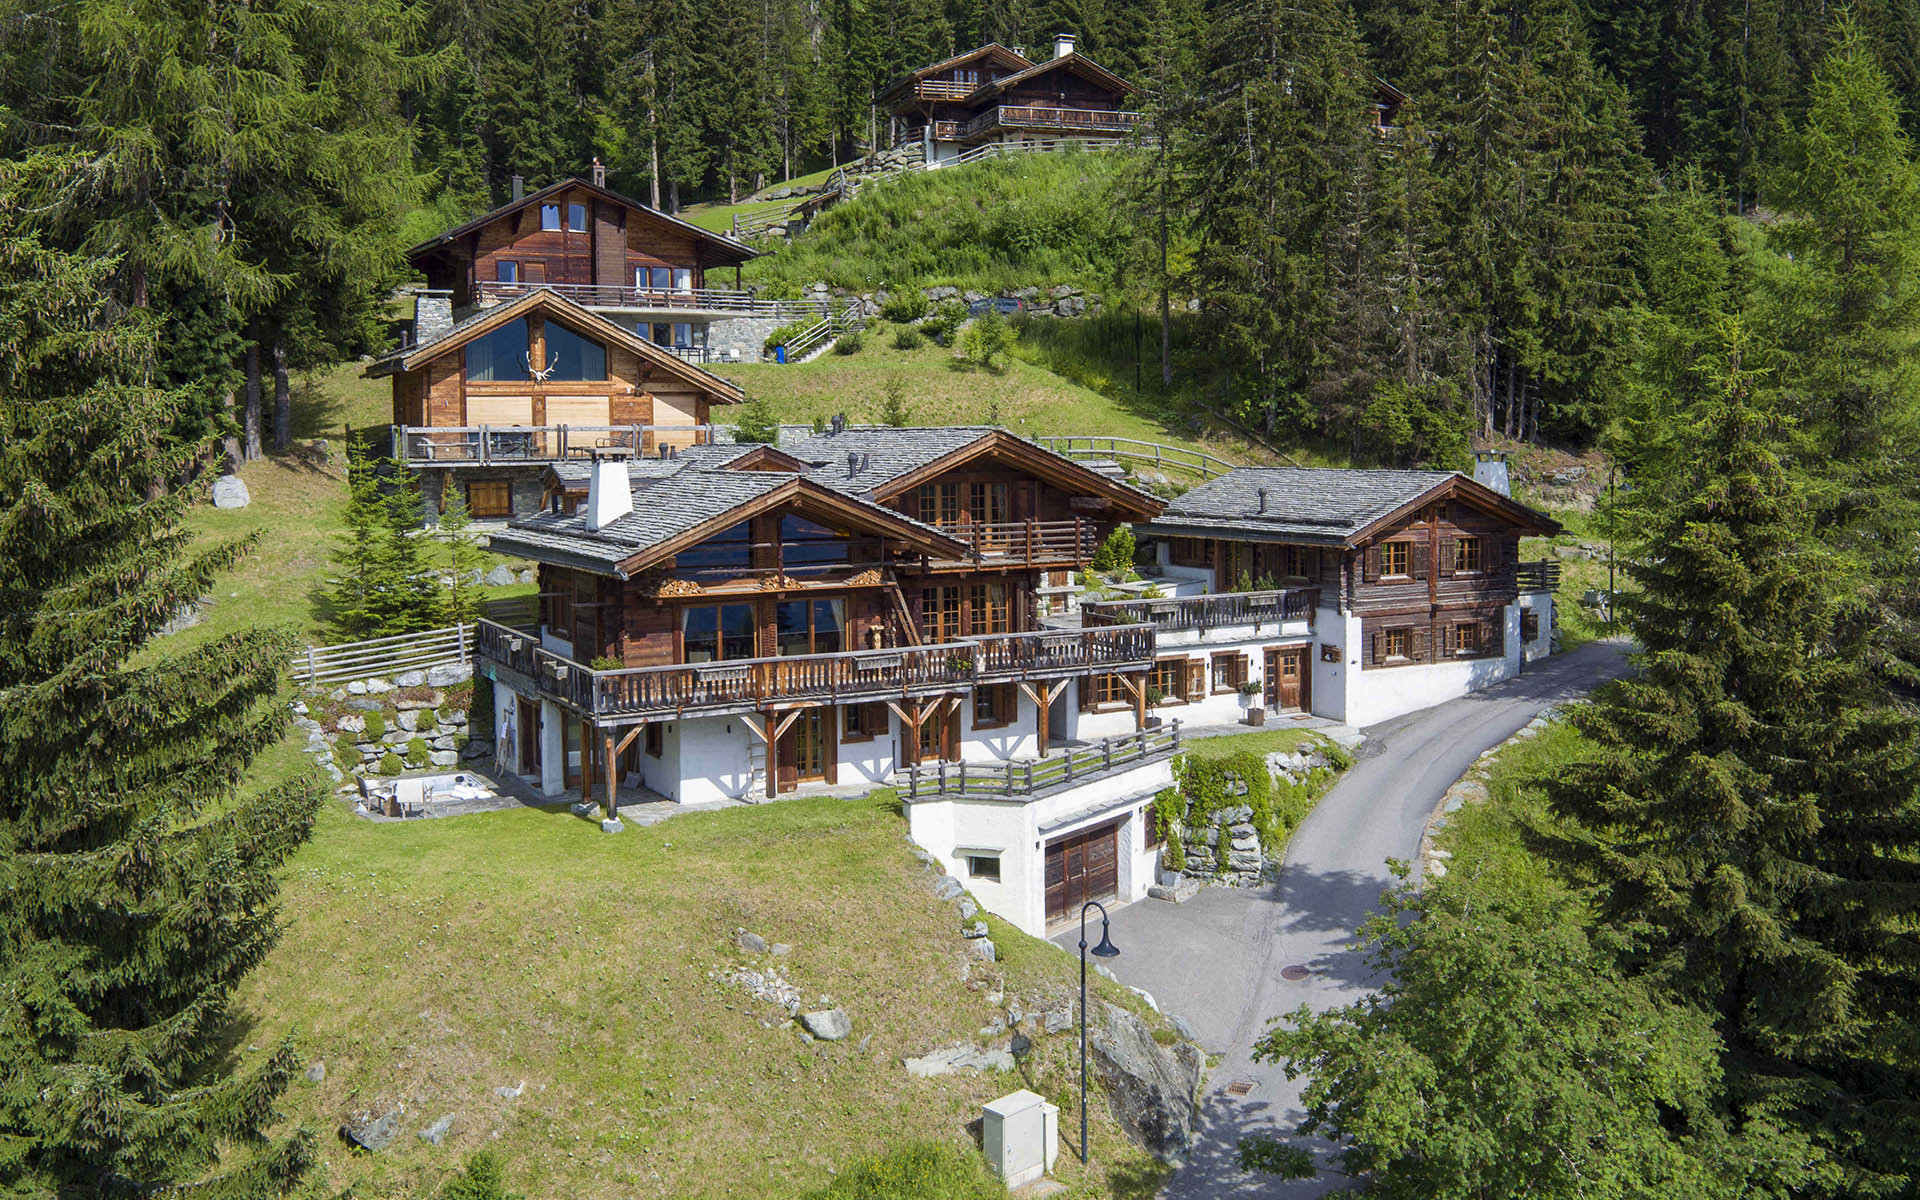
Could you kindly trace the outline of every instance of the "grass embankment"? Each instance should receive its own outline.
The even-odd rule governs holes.
[[[1539,889],[1559,889],[1565,886],[1551,868],[1527,848],[1525,834],[1529,827],[1545,827],[1551,824],[1540,783],[1583,755],[1583,737],[1567,723],[1557,721],[1546,724],[1537,735],[1508,742],[1486,761],[1480,779],[1487,791],[1484,799],[1467,804],[1448,816],[1444,827],[1435,833],[1435,844],[1453,854],[1448,873],[1496,873],[1502,880],[1533,893]]]
[[[536,1196],[785,1196],[826,1182],[833,1167],[914,1139],[972,1148],[967,1128],[982,1102],[1025,1085],[1062,1106],[1062,1126],[1078,1122],[1072,1036],[1044,1037],[1016,1076],[910,1078],[900,1060],[973,1035],[999,1012],[966,982],[968,958],[953,905],[932,898],[929,873],[908,855],[897,810],[885,796],[860,800],[811,799],[692,815],[611,837],[560,809],[515,811],[401,825],[361,823],[331,804],[285,877],[286,937],[242,994],[247,1040],[262,1046],[291,1033],[306,1057],[326,1062],[321,1083],[296,1082],[283,1105],[289,1119],[319,1131],[324,1189],[369,1198],[424,1195],[474,1150],[492,1146],[508,1158],[514,1185]],[[1004,961],[972,970],[1037,1012],[1064,1004],[1078,985],[1074,959],[990,919]],[[1063,1152],[1057,1172],[1077,1196],[1150,1196],[1161,1172],[1123,1139],[1096,1097],[1091,1172]],[[772,966],[800,989],[805,1007],[844,1006],[855,1028],[846,1042],[805,1044],[781,1010],[722,978],[735,968]],[[351,1114],[404,1107],[402,1137],[378,1156],[349,1148],[332,1133]],[[733,944],[736,927],[794,947],[789,956],[748,955]],[[431,1147],[413,1134],[450,1112],[456,1117],[444,1144]],[[1100,981],[1105,997],[1144,1012],[1136,997]]]
[[[1583,606],[1580,599],[1589,590],[1605,593],[1609,586],[1609,565],[1604,553],[1610,542],[1596,513],[1562,508],[1551,513],[1563,526],[1563,532],[1553,538],[1523,538],[1520,553],[1523,561],[1543,559],[1560,564],[1563,574],[1555,598],[1563,651],[1620,634],[1622,629],[1605,621],[1602,612]],[[1596,547],[1601,557],[1558,557],[1555,547]],[[1623,592],[1632,585],[1625,573],[1616,569],[1613,575],[1614,585]]]
[[[734,218],[765,215],[789,210],[802,197],[793,195],[780,199],[769,199],[767,194],[785,189],[813,189],[824,183],[837,168],[828,167],[773,185],[737,203],[714,202],[689,206],[679,213],[680,218],[707,230],[730,235]]]

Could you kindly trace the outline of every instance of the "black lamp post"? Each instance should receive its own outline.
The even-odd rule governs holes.
[[[1091,950],[1096,957],[1109,958],[1118,956],[1121,952],[1110,940],[1108,915],[1103,905],[1096,901],[1089,901],[1084,904],[1080,915],[1081,935],[1079,943],[1080,959],[1080,1084],[1080,1156],[1084,1166],[1088,1158],[1087,1083],[1087,964],[1086,917],[1088,909],[1095,908],[1100,910],[1102,918],[1102,933],[1100,943]]]

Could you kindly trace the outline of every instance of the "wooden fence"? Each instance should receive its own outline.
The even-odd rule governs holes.
[[[1034,436],[1036,443],[1061,455],[1080,458],[1095,457],[1151,463],[1157,468],[1192,472],[1207,480],[1235,469],[1236,465],[1202,451],[1172,445],[1104,435]]]
[[[435,629],[328,646],[309,646],[294,655],[291,665],[295,681],[304,686],[375,677],[384,677],[445,664],[464,664],[472,661],[476,630],[475,623],[462,623]],[[537,598],[530,595],[485,601],[481,606],[486,619],[523,630],[537,623]]]
[[[1089,776],[1178,754],[1181,744],[1179,721],[1158,728],[1113,736],[1071,753],[1037,760],[978,763],[940,761],[910,767],[894,781],[909,803],[944,796],[967,796],[1013,800],[1033,799],[1037,794],[1085,780]]]

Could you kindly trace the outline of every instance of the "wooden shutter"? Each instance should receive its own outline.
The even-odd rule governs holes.
[[[1376,630],[1370,635],[1369,664],[1378,666],[1383,660],[1383,647],[1384,643],[1382,631]]]
[[[1442,635],[1443,640],[1442,651],[1444,655],[1451,656],[1458,647],[1456,640],[1456,631],[1454,623],[1450,622],[1443,626]]]
[[[1382,549],[1377,541],[1365,548],[1363,563],[1363,581],[1370,583],[1377,581],[1381,573],[1381,563]]]
[[[1438,566],[1440,578],[1448,578],[1454,575],[1456,564],[1456,539],[1452,537],[1443,537],[1439,543],[1439,550],[1440,560]]]
[[[1492,573],[1500,568],[1502,556],[1501,551],[1505,538],[1496,536],[1482,537],[1482,560],[1481,567],[1483,572]]]
[[[1428,542],[1423,539],[1413,542],[1410,555],[1410,569],[1412,577],[1416,580],[1427,580],[1430,567],[1429,559],[1430,547]]]
[[[1415,627],[1410,631],[1409,642],[1409,658],[1415,662],[1423,662],[1428,661],[1428,645],[1430,638],[1429,630],[1425,627]]]
[[[1206,660],[1189,661],[1187,673],[1187,688],[1185,698],[1191,701],[1204,697],[1208,692],[1206,675],[1208,666]]]

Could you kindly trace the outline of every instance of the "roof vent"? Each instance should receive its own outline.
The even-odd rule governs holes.
[[[632,483],[627,462],[631,452],[627,447],[597,447],[593,450],[587,502],[586,528],[597,532],[633,511]]]
[[[857,452],[848,452],[847,457],[848,478],[852,478],[858,474],[861,467],[861,455]]]
[[[1075,35],[1068,33],[1057,33],[1054,37],[1054,59],[1063,58],[1075,52]]]
[[[604,188],[606,184],[606,168],[598,156],[594,156],[591,163],[591,169],[590,176],[593,186]]]
[[[1258,511],[1264,515],[1268,510],[1268,502],[1269,492],[1267,488],[1262,487],[1258,489]]]
[[[833,415],[829,425],[829,436],[836,436],[844,432],[847,426],[847,417],[843,412]]]

